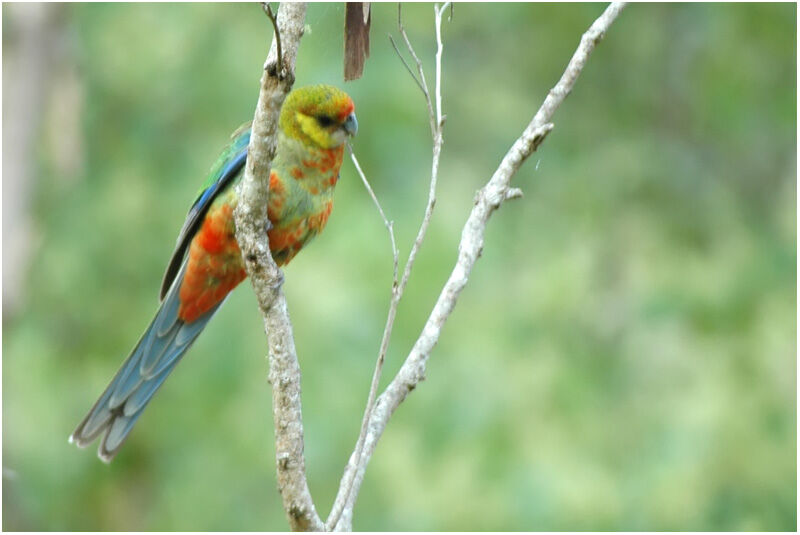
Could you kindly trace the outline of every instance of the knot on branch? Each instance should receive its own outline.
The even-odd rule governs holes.
[[[547,123],[535,132],[532,144],[533,144],[533,151],[537,150],[539,145],[543,142],[547,135],[551,132],[554,127],[553,123]]]
[[[279,469],[283,470],[287,470],[289,468],[290,462],[290,455],[287,453],[283,453],[278,456],[278,465]]]
[[[590,35],[589,31],[585,35],[586,39],[590,41],[591,41],[592,45],[595,46],[601,42],[605,35],[605,32],[601,30],[593,35]]]
[[[507,197],[507,191],[502,191],[495,187],[493,188],[487,185],[477,191],[474,200],[474,204],[477,205],[483,203],[488,206],[491,211],[497,210]]]
[[[484,194],[484,188],[481,188],[477,190],[473,198],[473,205],[477,205],[480,201],[482,197]]]
[[[305,508],[297,504],[292,504],[290,507],[288,512],[291,517],[298,521],[304,519],[305,513]]]
[[[274,79],[279,83],[285,85],[289,88],[294,84],[295,78],[294,73],[286,68],[286,60],[282,61],[270,62],[266,64],[264,68],[268,76]]]

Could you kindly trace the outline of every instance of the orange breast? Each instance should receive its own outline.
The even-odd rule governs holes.
[[[218,303],[245,278],[246,274],[238,245],[235,239],[232,206],[226,202],[211,208],[196,236],[191,242],[185,275],[180,290],[180,306],[178,314],[183,321],[191,323]]]

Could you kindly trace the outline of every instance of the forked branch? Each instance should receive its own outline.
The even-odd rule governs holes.
[[[521,190],[510,186],[511,180],[524,162],[538,147],[553,128],[550,121],[554,113],[571,91],[589,56],[624,7],[625,3],[612,3],[584,34],[562,77],[552,89],[531,121],[502,160],[490,180],[477,194],[475,204],[463,228],[456,263],[420,335],[397,374],[373,405],[371,391],[360,436],[347,465],[333,509],[326,524],[329,530],[348,530],[352,528],[352,512],[370,458],[393,413],[411,391],[424,379],[426,363],[441,334],[442,329],[454,308],[474,265],[482,251],[486,227],[492,214],[503,202],[522,196]],[[435,105],[431,100],[421,64],[399,20],[399,28],[409,51],[417,65],[419,76],[414,78],[426,98],[434,144],[429,201],[418,237],[413,246],[400,283],[393,295],[384,341],[388,340],[394,319],[394,311],[407,282],[414,259],[424,237],[435,202],[435,191],[442,140],[441,133],[445,117],[441,112],[441,18],[447,6],[435,7],[437,49],[436,58],[436,82]],[[383,344],[376,371],[383,365]],[[405,60],[406,68],[414,75]]]
[[[434,149],[429,196],[422,222],[416,239],[412,247],[404,269],[402,279],[398,282],[398,255],[393,232],[356,159],[351,153],[356,168],[390,231],[394,258],[394,271],[390,304],[384,331],[373,375],[367,402],[357,443],[346,467],[335,502],[326,524],[329,529],[348,530],[352,529],[352,511],[357,497],[356,480],[358,473],[357,467],[361,465],[369,423],[373,412],[383,366],[391,337],[398,307],[409,279],[414,262],[429,226],[435,204],[435,196],[441,148],[443,143],[442,130],[444,122],[441,110],[441,57],[443,45],[441,39],[441,25],[442,15],[450,4],[446,3],[440,8],[438,4],[434,6],[436,35],[437,35],[436,101],[435,108],[432,102],[421,62],[413,48],[402,24],[401,8],[398,4],[398,28],[412,57],[416,64],[419,77],[415,76],[390,36],[390,40],[395,50],[412,77],[423,93],[429,113]]]

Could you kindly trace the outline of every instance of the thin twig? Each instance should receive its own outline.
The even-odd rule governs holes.
[[[262,6],[273,25],[276,44],[277,44],[277,69],[278,73],[283,73],[283,57],[280,33],[278,29],[277,16],[273,11],[269,2],[263,2]]]
[[[436,59],[436,75],[435,79],[436,89],[436,108],[438,133],[441,137],[441,130],[443,123],[442,107],[441,84],[441,63],[443,48],[441,34],[441,24],[442,14],[451,3],[447,2],[439,9],[438,4],[434,6],[436,23],[435,25],[437,46]]]
[[[393,259],[394,272],[393,283],[393,287],[397,285],[398,262],[399,255],[393,230],[393,222],[388,220],[383,209],[365,175],[354,153],[350,144],[348,143],[347,147],[355,167],[364,185],[372,199],[389,233]]]
[[[363,415],[361,428],[354,452],[355,457],[353,461],[354,466],[359,463],[367,430],[367,426],[376,398],[389,341],[391,330],[397,310],[396,304],[399,300],[398,287],[398,271],[399,255],[393,230],[393,223],[388,221],[382,208],[355,156],[350,145],[347,146],[356,169],[379,212],[383,221],[389,232],[393,259],[393,275],[391,291],[391,302],[377,361],[374,369],[366,407]],[[344,475],[347,480],[342,494],[343,498],[336,500],[328,519],[325,524],[329,530],[335,526],[339,519],[353,483],[355,472],[351,470]]]
[[[397,46],[391,34],[387,34],[390,41],[395,51],[414,81],[424,94],[426,90],[425,89],[422,84],[417,78],[410,66],[402,55]]]
[[[401,8],[402,4],[398,3],[398,29],[402,36],[406,45],[416,64],[428,111],[430,122],[432,136],[436,136],[436,130],[433,107],[427,85],[422,64],[413,47],[402,23]]]
[[[349,529],[352,522],[352,507],[355,503],[356,495],[353,490],[357,473],[355,468],[361,464],[370,421],[374,408],[382,370],[392,333],[398,307],[411,273],[417,254],[426,234],[435,204],[435,196],[441,150],[443,142],[442,131],[443,123],[441,111],[441,56],[443,47],[440,28],[442,15],[448,6],[447,2],[441,9],[436,5],[435,18],[437,41],[437,54],[436,85],[437,99],[436,110],[433,109],[421,62],[415,52],[402,25],[399,7],[398,12],[398,26],[409,50],[417,65],[421,80],[417,80],[412,71],[398,50],[398,54],[409,72],[421,88],[426,99],[432,131],[434,146],[429,196],[422,223],[404,268],[402,282],[398,283],[398,254],[393,240],[394,271],[391,300],[384,331],[358,439],[344,474],[337,497],[326,524],[329,529]],[[392,240],[394,236],[390,226],[360,167],[351,151],[351,156],[364,183],[377,205],[385,224],[389,227]]]
[[[431,220],[436,201],[436,189],[438,181],[438,174],[441,151],[443,143],[442,131],[443,127],[441,89],[441,60],[443,48],[441,37],[441,15],[449,3],[448,1],[440,10],[436,4],[435,9],[435,24],[437,40],[436,65],[436,77],[435,81],[436,93],[436,108],[434,113],[427,87],[425,93],[428,107],[433,139],[433,151],[430,186],[427,204],[421,225],[405,266],[399,289],[400,294],[403,293],[408,282],[416,257],[424,239]],[[413,50],[401,23],[401,32],[406,40],[408,47],[418,64],[420,72],[422,72],[422,66]]]

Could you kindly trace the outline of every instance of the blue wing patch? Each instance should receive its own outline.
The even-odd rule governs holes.
[[[188,212],[185,222],[180,232],[177,243],[164,275],[160,293],[160,300],[165,297],[182,265],[186,251],[197,230],[200,226],[211,204],[218,194],[225,189],[242,170],[246,161],[248,144],[250,137],[249,130],[234,141],[234,148],[239,148],[233,154],[223,165],[216,180],[201,193]]]

